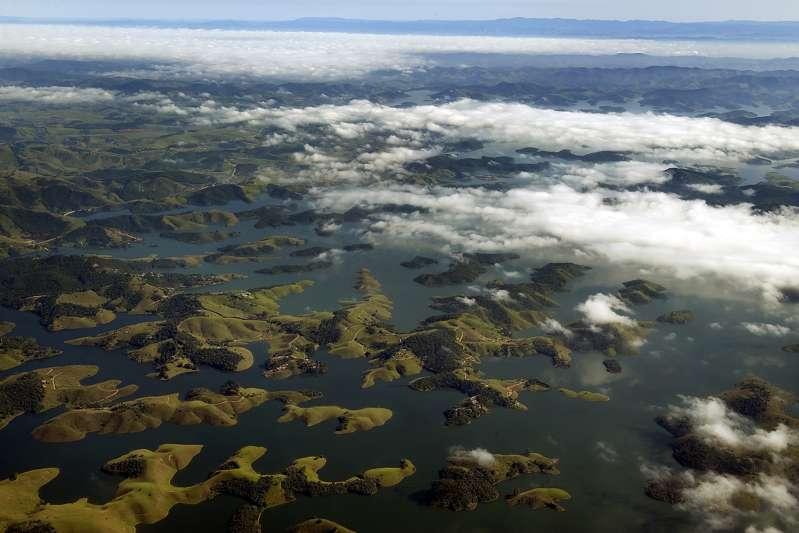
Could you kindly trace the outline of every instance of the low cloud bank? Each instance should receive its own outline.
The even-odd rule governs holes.
[[[0,86],[0,101],[21,102],[33,102],[53,104],[66,104],[93,103],[113,101],[117,96],[115,92],[94,88],[85,88],[54,86],[38,87],[7,86]]]
[[[245,123],[274,126],[290,130],[313,125],[328,126],[332,133],[346,139],[382,130],[407,136],[422,133],[450,138],[478,138],[483,140],[556,151],[566,149],[590,152],[603,150],[637,152],[639,159],[648,161],[599,165],[590,170],[570,167],[575,176],[585,182],[619,178],[629,183],[663,179],[658,173],[664,159],[711,164],[732,164],[748,160],[758,155],[779,156],[799,151],[799,128],[776,126],[744,126],[712,118],[700,118],[648,113],[616,113],[604,114],[544,109],[518,103],[489,103],[465,99],[447,104],[397,108],[364,101],[354,101],[345,105],[329,105],[301,108],[254,107],[241,109],[217,104],[211,101],[187,110],[199,124]]]
[[[185,110],[174,104],[171,99],[161,93],[145,91],[127,95],[114,91],[96,88],[86,88],[70,86],[42,86],[38,87],[13,85],[0,86],[0,101],[17,102],[28,102],[50,104],[92,104],[116,101],[123,102],[150,108],[160,103],[167,107],[157,109],[163,112],[173,112],[179,114],[188,114]]]
[[[433,64],[432,54],[467,53],[610,55],[628,53],[675,57],[681,56],[734,57],[753,59],[799,57],[799,43],[757,43],[722,41],[687,41],[612,39],[399,35],[258,31],[25,24],[0,24],[0,56],[37,59],[41,58],[149,62],[148,75],[166,77],[182,76],[199,78],[235,76],[276,77],[294,79],[338,79],[363,75],[379,69],[411,70]]]
[[[342,187],[318,192],[316,202],[319,207],[339,211],[358,205],[406,204],[426,211],[413,214],[384,214],[367,228],[372,238],[415,245],[421,242],[439,245],[451,251],[492,251],[537,252],[544,249],[572,252],[581,261],[629,265],[665,272],[681,279],[693,279],[709,276],[734,286],[757,291],[770,302],[778,302],[781,288],[794,286],[799,278],[799,256],[786,252],[799,249],[799,218],[793,210],[754,215],[748,205],[712,206],[701,200],[686,201],[672,195],[652,192],[596,191],[581,192],[562,184],[542,189],[518,188],[506,192],[474,189],[380,185],[373,187]]]

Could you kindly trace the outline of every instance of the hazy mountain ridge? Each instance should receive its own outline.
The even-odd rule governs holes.
[[[0,23],[76,23],[90,25],[166,27],[179,27],[205,29],[267,30],[402,34],[570,37],[657,39],[782,41],[799,41],[799,21],[737,21],[677,22],[642,20],[591,20],[552,18],[512,18],[489,20],[416,20],[400,21],[333,18],[305,18],[277,21],[208,20],[156,20],[134,19],[95,20],[87,19],[38,19],[15,17],[0,17]]]

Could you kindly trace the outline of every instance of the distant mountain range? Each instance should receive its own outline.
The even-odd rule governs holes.
[[[693,22],[678,22],[635,20],[623,21],[603,20],[549,19],[517,18],[489,20],[431,20],[399,21],[328,18],[305,18],[283,21],[248,21],[226,20],[191,21],[125,19],[105,20],[67,19],[34,19],[7,17],[0,17],[0,23],[73,23],[93,25],[166,27],[219,29],[334,32],[397,34],[457,35],[568,37],[709,40],[799,41],[799,21],[771,22],[745,21]]]

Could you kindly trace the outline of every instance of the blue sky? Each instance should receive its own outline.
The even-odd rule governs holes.
[[[719,20],[738,19],[761,20],[799,20],[799,0],[527,0],[244,0],[0,0],[0,14],[7,16],[97,18],[132,18],[277,20],[304,17],[333,17],[387,19],[484,19],[508,17],[547,17],[621,19],[635,18],[684,21],[689,20]]]

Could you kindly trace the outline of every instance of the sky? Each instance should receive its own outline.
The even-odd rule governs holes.
[[[186,19],[280,20],[307,17],[334,17],[401,20],[420,19],[489,19],[511,17],[547,18],[646,19],[685,21],[708,20],[799,20],[799,0],[686,0],[550,0],[260,0],[141,0],[131,1],[87,0],[0,0],[0,15],[28,17]]]

